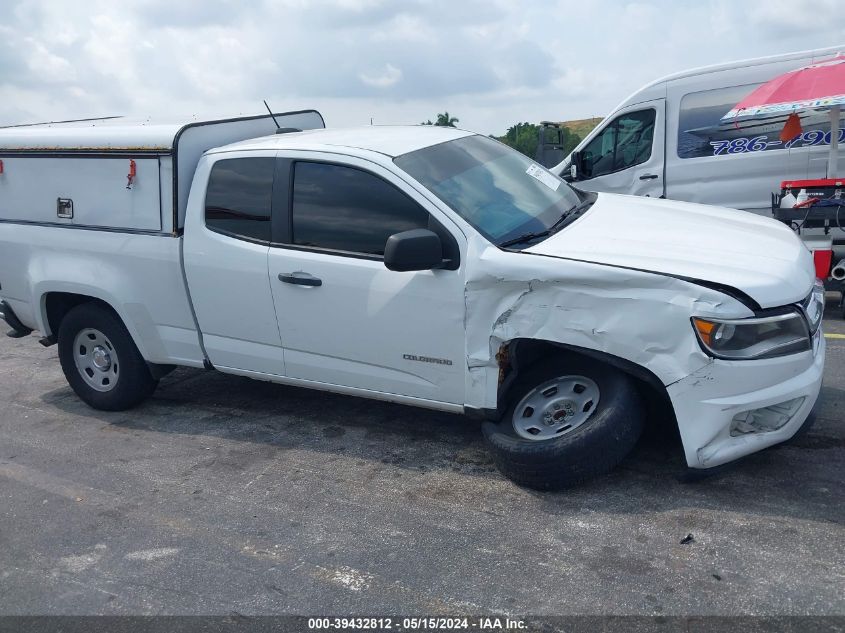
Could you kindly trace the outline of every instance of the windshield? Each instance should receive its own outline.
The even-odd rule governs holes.
[[[577,193],[562,180],[522,154],[485,136],[475,135],[432,146],[396,157],[395,164],[429,189],[494,244],[502,244],[523,235],[542,233],[559,224],[563,214],[582,202]]]

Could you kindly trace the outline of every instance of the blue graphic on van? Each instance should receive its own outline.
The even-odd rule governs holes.
[[[709,145],[713,148],[712,155],[733,154],[762,151],[769,149],[788,149],[796,146],[801,147],[823,145],[829,145],[831,141],[831,132],[820,129],[804,132],[785,143],[775,136],[775,140],[769,140],[769,137],[764,135],[751,138],[743,137],[727,140],[710,141]],[[841,143],[845,142],[845,129],[840,128],[837,141]]]
[[[828,111],[820,110],[809,110],[798,113],[804,133],[785,143],[778,138],[790,113],[776,113],[769,116],[750,119],[730,119],[722,122],[722,117],[737,103],[756,88],[758,84],[735,86],[686,94],[680,102],[677,153],[681,159],[777,150],[829,144],[831,133]],[[840,129],[839,142],[845,140]]]

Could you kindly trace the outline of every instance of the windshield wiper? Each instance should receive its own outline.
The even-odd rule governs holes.
[[[548,230],[537,232],[529,232],[498,244],[501,249],[507,247],[539,238],[548,236],[552,231]]]
[[[571,216],[577,216],[591,207],[597,198],[597,197],[594,193],[593,196],[587,198],[574,206],[567,211],[556,224],[556,226],[563,222]]]
[[[500,249],[510,246],[545,237],[562,229],[572,215],[576,216],[591,206],[595,200],[595,195],[578,203],[563,213],[558,220],[547,229],[536,232],[528,232],[499,244]]]

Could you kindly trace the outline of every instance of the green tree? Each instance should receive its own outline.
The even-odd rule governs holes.
[[[504,136],[496,138],[505,144],[519,151],[529,157],[535,160],[541,126],[530,123],[524,122],[515,124],[509,128]],[[561,127],[560,132],[560,145],[566,155],[580,142],[581,138],[566,127]],[[556,130],[547,130],[547,134],[557,134]],[[556,137],[554,141],[558,145]]]
[[[509,128],[504,136],[499,138],[500,141],[533,159],[535,156],[538,143],[538,138],[540,126],[525,122],[515,124]]]
[[[443,113],[438,113],[436,117],[436,121],[432,122],[430,119],[427,121],[421,123],[421,125],[431,125],[445,127],[455,127],[455,124],[459,122],[459,119],[456,117],[451,117],[447,110]]]
[[[455,127],[455,124],[459,122],[459,119],[455,117],[451,117],[447,110],[443,113],[437,115],[437,119],[435,125],[439,126],[450,127]]]

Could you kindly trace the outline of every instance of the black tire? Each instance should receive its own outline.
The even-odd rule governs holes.
[[[90,406],[98,410],[117,411],[129,409],[139,404],[155,390],[157,383],[123,323],[113,311],[97,303],[84,303],[70,310],[62,320],[58,331],[58,350],[60,362],[68,383],[77,395]],[[119,369],[108,391],[98,391],[86,382],[76,364],[74,345],[77,335],[88,329],[94,329],[102,333],[113,347],[115,358],[119,360]]]
[[[587,358],[573,357],[547,360],[527,369],[514,383],[509,393],[508,405],[499,423],[487,422],[482,427],[483,433],[492,451],[495,463],[504,475],[519,485],[540,490],[554,490],[571,486],[610,471],[632,450],[642,432],[644,413],[643,405],[632,379],[613,367]],[[584,423],[559,437],[538,441],[530,440],[519,436],[514,429],[512,419],[515,408],[524,397],[537,386],[553,378],[570,375],[583,376],[595,382],[600,391],[599,402]]]

